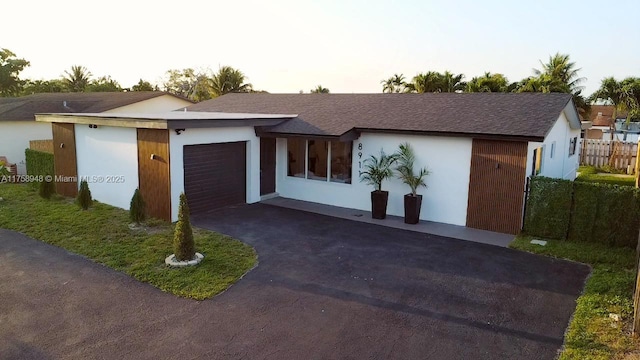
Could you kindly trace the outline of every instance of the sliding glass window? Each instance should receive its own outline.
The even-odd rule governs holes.
[[[320,140],[307,140],[295,138],[287,138],[288,167],[287,174],[289,176],[328,182],[333,182],[351,184],[352,162],[352,142],[344,142]]]

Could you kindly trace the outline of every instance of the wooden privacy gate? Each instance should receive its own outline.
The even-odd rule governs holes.
[[[504,233],[515,234],[521,231],[526,173],[527,147],[527,142],[502,141],[473,139],[466,226],[474,228]]]

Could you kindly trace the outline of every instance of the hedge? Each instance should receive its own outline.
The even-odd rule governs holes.
[[[597,184],[577,182],[574,185],[574,203],[568,240],[575,241],[598,242],[613,246],[622,246],[635,247],[638,240],[638,230],[640,226],[640,193],[637,189],[626,186],[617,186],[605,184]]]
[[[49,153],[28,149],[25,150],[27,174],[35,176],[42,175],[44,176],[49,175],[54,175],[54,155]],[[38,186],[38,182],[32,182],[32,187],[37,188]]]
[[[638,231],[640,227],[640,190],[631,187],[563,180],[535,177],[531,181],[531,186],[527,204],[524,231],[530,235],[561,240],[566,240],[582,242],[597,242],[612,246],[620,246],[635,247],[638,241]]]
[[[571,209],[573,182],[568,180],[553,179],[544,177],[535,177],[531,179],[529,197],[527,201],[526,214],[524,226],[524,231],[531,235],[555,239],[565,239],[569,228]]]

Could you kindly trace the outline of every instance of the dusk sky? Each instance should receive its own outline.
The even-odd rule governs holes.
[[[386,1],[371,0],[315,1],[291,0],[253,1],[155,1],[113,0],[105,2],[66,0],[39,0],[3,2],[2,27],[0,48],[6,48],[32,63],[22,74],[21,78],[44,79],[57,78],[73,65],[84,65],[96,76],[109,75],[128,88],[141,78],[159,84],[168,69],[194,68],[215,70],[223,64],[242,70],[256,89],[277,93],[307,92],[319,84],[336,93],[381,92],[381,80],[401,72],[409,79],[419,72],[447,70],[465,74],[468,80],[487,71],[504,73],[511,82],[521,80],[556,52],[568,53],[582,70],[586,96],[594,91],[605,76],[640,76],[640,27],[636,18],[640,12],[640,0],[617,1],[615,7],[604,2],[588,1]]]

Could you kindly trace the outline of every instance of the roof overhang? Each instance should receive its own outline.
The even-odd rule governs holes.
[[[92,124],[106,126],[155,129],[213,128],[218,127],[272,126],[296,117],[298,115],[285,114],[226,113],[218,112],[203,112],[173,111],[161,113],[84,113],[64,113],[36,114],[36,122],[60,123]]]
[[[567,118],[569,122],[572,129],[582,129],[582,125],[578,111],[573,100],[574,99],[570,99],[563,110],[563,112]]]

